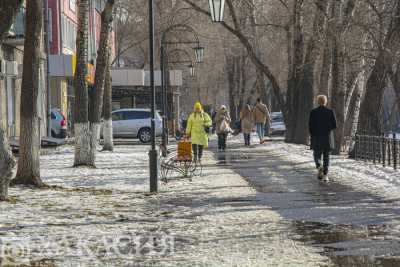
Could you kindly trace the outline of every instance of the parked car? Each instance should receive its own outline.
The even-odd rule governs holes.
[[[63,139],[67,137],[67,121],[63,113],[58,109],[53,108],[52,110],[51,108],[51,136],[55,138],[58,138]]]
[[[281,135],[285,134],[286,130],[282,112],[272,112],[271,115],[271,119],[272,121],[270,127],[270,134],[273,135]]]
[[[147,143],[151,141],[151,113],[149,109],[120,109],[112,112],[113,130],[113,137],[130,137],[137,138],[143,143]],[[156,128],[156,136],[162,136],[162,119],[159,113],[156,112],[155,124]]]

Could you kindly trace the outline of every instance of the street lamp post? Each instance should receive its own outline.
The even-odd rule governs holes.
[[[162,98],[163,113],[162,120],[162,138],[163,156],[166,156],[167,149],[166,148],[168,144],[168,137],[167,116],[167,90],[165,89],[166,85],[165,61],[165,49],[162,43],[161,45],[161,50],[160,57],[161,55],[160,66],[161,78]]]
[[[212,21],[215,22],[221,22],[223,21],[224,9],[225,4],[225,0],[209,0],[209,4],[211,16]]]
[[[162,141],[163,151],[163,157],[167,151],[166,147],[168,144],[168,127],[167,123],[168,105],[168,82],[169,80],[168,63],[174,64],[179,63],[188,63],[189,72],[191,77],[195,77],[195,67],[189,55],[186,51],[181,49],[177,49],[171,52],[184,52],[188,59],[188,60],[173,61],[173,62],[169,61],[165,50],[164,46],[161,46],[161,54],[160,52],[161,58],[160,62],[161,76],[162,95],[163,111],[163,125],[162,123],[163,129]],[[204,55],[204,47],[202,52]]]
[[[155,100],[156,96],[154,80],[154,11],[154,0],[149,0],[149,41],[150,63],[150,77],[151,99],[151,149],[149,152],[150,177],[150,192],[155,194],[158,190],[158,164],[157,160],[158,154],[155,143],[156,139],[155,130]]]
[[[196,44],[196,47],[192,48],[194,49],[195,58],[197,63],[202,63],[204,59],[204,52],[205,48],[200,46],[199,38],[193,28],[187,25],[183,24],[175,24],[170,27],[163,32],[161,38],[160,68],[161,70],[161,81],[163,105],[162,141],[163,153],[165,154],[167,150],[166,148],[168,144],[168,131],[167,118],[168,108],[167,110],[168,103],[167,98],[168,96],[167,89],[169,78],[169,74],[166,69],[167,62],[166,61],[167,55],[165,46],[169,44],[175,44],[173,45],[182,44]],[[167,33],[173,30],[178,30],[176,29],[180,29],[194,34],[195,41],[184,41],[168,42],[165,40]],[[191,64],[192,68],[190,70],[191,76],[194,77],[194,67],[192,63]]]

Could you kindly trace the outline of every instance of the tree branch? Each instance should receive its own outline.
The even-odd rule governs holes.
[[[286,112],[285,102],[278,82],[268,66],[262,62],[260,58],[256,54],[254,49],[251,43],[247,37],[242,33],[238,27],[238,23],[231,0],[226,1],[231,12],[231,17],[235,26],[233,28],[224,21],[221,22],[221,25],[230,32],[237,37],[242,44],[246,49],[253,63],[257,68],[261,70],[270,81],[272,85],[273,90],[279,106],[284,113]],[[192,2],[192,0],[181,0],[189,5],[195,10],[205,15],[210,16],[210,13]]]

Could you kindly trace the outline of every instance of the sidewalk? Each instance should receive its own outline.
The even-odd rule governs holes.
[[[263,194],[263,204],[272,208],[287,222],[291,222],[293,231],[299,235],[290,235],[291,239],[303,242],[312,247],[322,249],[322,255],[328,256],[335,266],[352,267],[377,266],[383,267],[400,266],[400,202],[399,195],[400,172],[366,163],[335,156],[333,157],[329,183],[319,181],[316,177],[316,172],[311,151],[305,146],[284,143],[278,140],[269,140],[263,145],[256,144],[249,148],[244,147],[242,139],[238,136],[230,139],[228,143],[228,151],[216,155],[219,163],[233,170],[246,179],[250,185],[258,190],[259,194]]]
[[[167,184],[160,184],[160,195],[148,196],[148,146],[117,146],[114,153],[98,153],[97,169],[73,168],[73,147],[62,147],[53,154],[41,157],[42,178],[47,184],[61,186],[57,189],[45,190],[33,190],[25,188],[12,188],[10,193],[16,200],[16,204],[0,203],[0,255],[3,259],[3,264],[17,262],[42,262],[44,266],[220,266],[330,266],[330,259],[319,254],[322,250],[291,239],[298,234],[292,231],[291,225],[269,206],[264,203],[265,194],[258,193],[239,175],[230,169],[218,166],[211,152],[207,152],[203,162],[205,166],[202,177],[197,177],[191,182],[186,179],[175,180]]]
[[[348,186],[353,187],[366,192],[377,195],[386,199],[399,199],[400,185],[400,170],[395,170],[389,167],[383,167],[378,164],[376,165],[370,162],[357,161],[350,159],[343,155],[338,156],[331,156],[330,180]],[[308,146],[284,143],[281,137],[268,139],[264,146],[259,146],[255,145],[245,154],[253,153],[257,154],[261,152],[283,161],[291,162],[298,169],[308,169],[314,173],[316,172],[312,152]],[[230,144],[236,146],[240,147],[243,142],[240,135],[229,140]],[[253,140],[259,140],[256,136]]]

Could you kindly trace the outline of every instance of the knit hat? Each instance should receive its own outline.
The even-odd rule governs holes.
[[[196,102],[194,106],[194,110],[201,110],[202,112],[202,106],[200,102]]]

